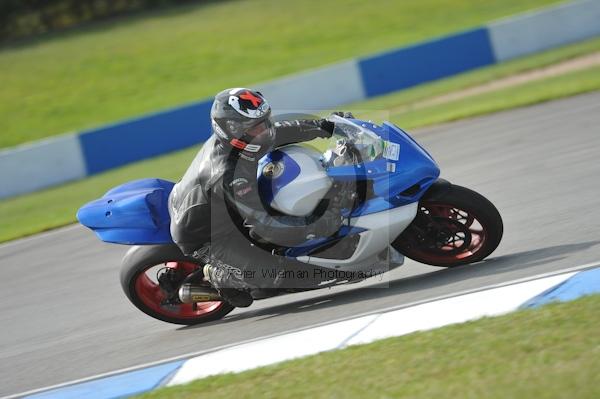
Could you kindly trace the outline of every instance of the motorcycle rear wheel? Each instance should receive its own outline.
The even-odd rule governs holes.
[[[135,246],[128,251],[123,260],[120,277],[122,287],[127,297],[139,310],[156,319],[171,323],[185,325],[193,325],[221,319],[235,308],[225,301],[203,302],[192,304],[186,304],[173,302],[169,303],[168,298],[169,294],[160,284],[158,280],[160,273],[170,273],[174,280],[173,285],[202,266],[194,260],[183,255],[176,245],[154,245],[152,246]]]
[[[496,249],[500,242],[503,234],[503,224],[501,216],[495,206],[487,199],[475,191],[456,185],[451,185],[447,190],[433,198],[420,201],[417,215],[413,221],[392,244],[394,248],[409,258],[421,263],[435,266],[448,267],[454,267],[480,261],[488,256]]]

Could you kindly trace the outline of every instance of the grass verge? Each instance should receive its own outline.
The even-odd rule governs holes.
[[[390,111],[390,120],[402,127],[409,129],[481,115],[557,99],[591,91],[600,90],[600,67],[594,67],[585,70],[532,82],[517,86],[474,96],[451,102],[408,111],[396,112],[392,109]]]
[[[554,3],[558,0],[459,0],[447,1],[431,0],[409,1],[379,0],[307,0],[287,1],[265,0],[231,0],[176,7],[141,14],[24,42],[0,49],[0,75],[3,81],[0,96],[0,147],[5,147],[55,134],[88,128],[210,96],[226,87],[244,86],[298,71],[480,25],[494,19]]]
[[[600,295],[594,295],[571,302],[552,304],[541,308],[522,311],[495,318],[488,318],[466,323],[379,341],[371,344],[351,347],[343,350],[325,353],[241,373],[210,377],[186,385],[158,390],[141,397],[156,399],[209,397],[214,399],[235,397],[250,398],[431,398],[439,397],[478,398],[598,398],[600,394],[597,378],[600,373],[600,339],[598,339]]]
[[[600,37],[589,39],[584,41],[501,63],[425,84],[379,97],[368,101],[369,106],[375,109],[387,109],[395,107],[406,106],[437,96],[486,83],[502,78],[552,65],[584,55],[600,51]],[[364,105],[364,101],[359,104]]]
[[[527,105],[593,90],[600,90],[600,67],[585,70],[479,95],[452,102],[419,109],[396,112],[395,108],[437,95],[537,67],[600,49],[600,38],[583,43],[574,45],[477,71],[384,97],[353,105],[347,108],[390,112],[391,121],[405,128],[411,128]],[[157,177],[173,180],[180,178],[198,148],[193,148],[120,168],[80,181],[35,193],[0,201],[0,242],[28,235],[74,222],[77,209],[86,202],[100,196],[110,188],[129,180],[147,177]],[[368,113],[357,113],[357,117],[368,118]]]
[[[492,92],[466,98],[448,103],[416,109],[410,108],[413,104],[439,96],[490,82],[513,75],[549,66],[564,61],[600,51],[600,37],[525,57],[436,81],[350,105],[348,108],[359,110],[384,110],[390,113],[390,118],[403,127],[412,128],[476,115],[529,104],[598,89],[597,80],[592,76],[594,68],[548,78],[522,85],[510,87]],[[546,91],[543,87],[548,82],[554,82]],[[520,98],[513,98],[513,93],[517,93]]]

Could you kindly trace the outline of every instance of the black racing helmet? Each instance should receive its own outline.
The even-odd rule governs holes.
[[[272,149],[275,139],[275,130],[271,120],[271,107],[260,92],[244,88],[233,88],[224,90],[216,95],[211,111],[211,121],[214,132],[224,144],[232,147],[244,160],[256,161]]]

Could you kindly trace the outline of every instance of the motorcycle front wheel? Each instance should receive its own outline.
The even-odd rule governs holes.
[[[416,217],[413,221],[392,244],[394,248],[409,258],[421,263],[444,267],[452,267],[481,261],[493,252],[500,243],[503,233],[503,224],[501,216],[495,206],[487,199],[475,191],[456,185],[451,185],[447,190],[433,198],[420,201]]]
[[[176,245],[153,245],[151,246],[137,246],[130,249],[123,259],[120,277],[122,287],[127,297],[139,310],[156,319],[174,324],[193,325],[221,319],[235,308],[224,301],[201,302],[189,304],[178,302],[177,291],[181,283],[187,276],[196,271],[201,267],[195,260],[184,256]]]

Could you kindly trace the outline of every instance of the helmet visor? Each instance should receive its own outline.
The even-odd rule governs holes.
[[[225,122],[226,126],[226,130],[234,137],[240,138],[244,136],[258,138],[272,134],[272,130],[273,126],[269,118],[263,120],[258,122],[251,120],[246,121],[232,120],[228,120]]]
[[[269,119],[265,119],[256,125],[251,127],[247,129],[245,133],[247,135],[251,137],[258,138],[271,134],[272,125],[270,120]]]

